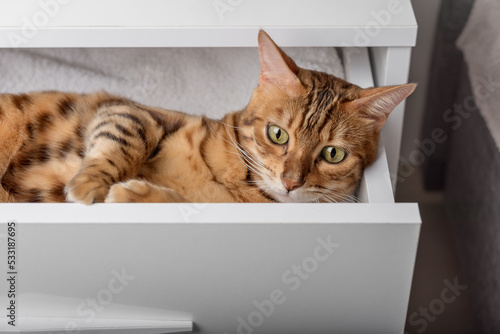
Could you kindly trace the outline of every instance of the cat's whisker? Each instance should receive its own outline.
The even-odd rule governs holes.
[[[227,126],[228,127],[239,128],[228,124],[224,122],[221,122],[225,127],[226,132],[230,140],[228,140],[221,135],[221,134],[217,132],[209,125],[209,127],[213,134],[217,136],[232,147],[236,148],[236,151],[225,151],[231,154],[235,154],[244,165],[249,170],[262,178],[266,176],[261,169],[259,165],[263,165],[262,163],[252,157],[235,139],[228,130]],[[261,187],[265,184],[259,184],[259,188],[263,188]]]
[[[231,141],[230,142],[221,136],[221,138],[229,144],[236,148],[239,153],[244,157],[239,159],[247,166],[247,168],[258,175],[263,179],[263,175],[269,177],[269,175],[265,174],[262,169],[268,169],[266,165],[254,157],[241,146],[233,137],[229,132],[227,128],[225,128],[228,135]],[[225,124],[227,123],[222,123]]]
[[[255,164],[261,167],[266,168],[267,168],[267,166],[253,156],[247,151],[238,143],[233,139],[231,137],[231,139],[233,142],[234,147],[247,159],[252,161]]]
[[[347,194],[345,195],[349,197],[347,198],[351,201],[350,202],[354,203],[358,203],[360,202],[359,198],[356,198],[358,197],[351,195]]]
[[[238,152],[225,150],[224,152],[231,154],[233,154],[239,157],[242,162],[248,167],[248,166],[247,162],[241,159],[241,155],[245,155],[245,152]],[[254,163],[252,163],[252,167],[253,166],[256,168],[260,167],[258,166]],[[249,159],[250,161],[250,157],[248,157]],[[254,161],[257,162],[259,161]]]
[[[231,140],[233,144],[233,146],[239,150],[243,155],[249,159],[253,160],[256,163],[262,167],[268,169],[268,167],[263,163],[250,154],[245,148],[234,139],[226,128],[226,132]],[[239,127],[233,126],[223,122],[221,123],[236,129],[242,129]],[[255,137],[254,140],[255,142]]]
[[[267,188],[266,187],[266,186],[262,184],[263,185],[260,185],[256,188],[252,188],[254,187],[248,189],[240,190],[244,192],[248,192],[255,191],[257,188],[259,191],[263,191],[266,193],[269,193],[270,189],[271,188]],[[264,188],[266,188],[266,190],[268,191],[264,191],[263,187]]]
[[[323,201],[327,203],[336,203],[338,202],[334,200],[328,196],[324,194],[321,194],[323,195],[319,198]]]
[[[262,178],[263,178],[264,174],[262,174],[260,170],[256,168],[251,165],[246,165],[246,166],[250,171],[254,172],[254,173]]]
[[[236,154],[240,160],[249,170],[263,178],[263,175],[265,175],[261,169],[261,168],[266,166],[264,164],[253,157],[236,141],[228,130],[227,126],[228,127],[239,128],[226,123],[222,122],[223,125],[225,125],[225,129],[230,141],[225,138],[219,133],[215,132],[209,125],[210,130],[224,141],[236,149],[238,153],[234,152],[230,152],[233,154]]]
[[[323,194],[327,194],[331,196],[336,198],[341,199],[342,202],[346,202],[359,203],[359,199],[355,196],[349,193],[344,190],[336,188],[332,188],[324,187],[321,189],[325,191],[312,191],[314,192]]]
[[[241,159],[241,155],[245,153],[241,152],[238,152],[225,150],[224,152],[231,154],[233,154],[239,157],[242,162],[246,164],[246,162]],[[259,167],[255,165],[253,165],[256,167]]]
[[[243,155],[244,163],[248,166],[246,167],[251,166],[255,168],[253,169],[259,170],[259,174],[263,172],[261,171],[260,167],[259,162],[251,157],[251,156],[244,151],[239,149],[241,154]]]
[[[329,189],[325,188],[328,192],[321,191],[317,190],[313,190],[312,192],[318,194],[319,194],[319,199],[321,200],[325,200],[330,203],[336,203],[343,202],[347,203],[352,202],[359,202],[359,201],[355,196],[351,195],[344,191],[336,189]]]
[[[327,196],[331,198],[337,202],[344,202],[346,201],[346,197],[343,195],[338,193],[332,192],[330,193],[328,193]]]
[[[349,193],[344,190],[332,189],[328,189],[333,193],[334,193],[338,196],[343,198],[343,201],[347,202],[358,203],[359,201],[359,199],[355,196]]]
[[[246,158],[247,158],[249,163],[250,163],[254,166],[259,169],[263,167],[263,166],[259,161],[254,159],[251,155],[249,155],[245,152],[243,150],[242,154],[244,154]]]
[[[272,197],[273,198],[274,198],[272,193],[272,189],[270,187],[266,186],[262,187],[259,187],[260,190],[265,194]]]
[[[242,129],[242,127],[231,125],[225,122],[221,121],[221,124],[226,125],[224,126],[230,127],[234,129]]]
[[[338,203],[339,201],[339,199],[334,196],[329,195],[325,194],[323,194],[323,197],[329,201],[327,202],[334,203]]]

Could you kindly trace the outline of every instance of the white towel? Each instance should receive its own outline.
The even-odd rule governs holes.
[[[4,49],[0,50],[0,93],[15,93],[42,90],[57,90],[87,93],[102,90],[130,98],[145,104],[218,118],[229,112],[243,109],[249,101],[253,88],[257,86],[260,69],[258,52],[257,48],[188,48],[110,49],[32,49],[20,50]],[[343,78],[345,74],[337,52],[334,48],[285,48],[284,50],[302,67],[329,72]]]
[[[500,152],[500,2],[497,0],[476,0],[469,18],[466,25],[457,42],[458,47],[463,51],[467,64],[475,101]]]

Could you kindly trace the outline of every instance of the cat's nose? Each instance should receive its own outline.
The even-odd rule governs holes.
[[[283,173],[281,176],[281,178],[282,182],[285,188],[289,191],[291,191],[298,188],[304,184],[304,181],[302,180],[296,181],[298,180],[292,180],[284,175]]]

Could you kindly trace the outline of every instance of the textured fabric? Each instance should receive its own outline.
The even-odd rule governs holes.
[[[500,152],[500,2],[497,0],[477,0],[474,4],[471,14],[464,29],[457,42],[457,44],[463,52],[469,69],[469,77],[471,81],[473,93],[481,114],[484,118],[488,129],[492,135],[498,149]]]
[[[145,104],[218,118],[229,112],[243,109],[249,101],[253,89],[257,86],[260,70],[259,57],[257,48],[159,48],[155,49],[34,49],[24,50],[0,49],[0,93],[15,93],[42,90],[58,90],[85,93],[103,90],[133,99]],[[344,78],[343,66],[335,48],[285,48],[286,52],[297,61],[299,66],[328,72]]]
[[[467,278],[468,291],[477,321],[479,333],[500,333],[500,318],[499,314],[500,306],[500,155],[484,120],[476,108],[456,131],[451,140],[445,195],[447,213],[456,242],[457,250],[462,269]],[[463,99],[472,94],[466,80],[460,80],[464,83],[458,97]]]
[[[425,117],[422,138],[429,138],[433,130],[437,128],[445,129],[448,139],[437,147],[435,153],[428,158],[424,171],[426,188],[435,190],[444,188],[446,210],[462,271],[466,278],[467,294],[470,298],[478,328],[478,333],[500,333],[500,155],[488,126],[475,104],[481,104],[481,93],[485,93],[484,89],[478,91],[477,85],[471,89],[468,73],[475,75],[466,65],[456,42],[465,25],[474,0],[443,0],[441,9],[430,77],[428,96],[428,106]],[[476,31],[477,35],[469,35],[471,45],[481,40],[483,32]],[[498,54],[481,55],[478,59],[486,63],[487,57],[500,59]],[[487,21],[490,14],[483,13],[479,20]],[[487,52],[491,46],[487,45],[476,52]],[[467,63],[477,61],[466,53]],[[472,13],[468,24],[479,18],[473,18],[477,13],[475,6],[476,14]],[[462,39],[459,43],[463,49],[466,35],[462,35]],[[500,24],[500,17],[495,24]],[[489,72],[485,72],[488,79]]]
[[[432,132],[437,128],[445,130],[449,137],[452,133],[451,124],[445,120],[444,115],[448,110],[453,109],[454,104],[457,100],[457,91],[459,83],[460,72],[462,68],[463,60],[462,54],[456,46],[456,41],[464,26],[469,15],[473,0],[442,0],[438,23],[436,30],[435,43],[429,77],[429,83],[427,97],[427,105],[423,122],[422,139],[432,138]],[[437,145],[433,154],[427,158],[423,167],[425,189],[430,190],[443,190],[450,141]]]

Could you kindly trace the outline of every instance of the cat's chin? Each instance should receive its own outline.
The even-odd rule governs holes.
[[[310,197],[307,191],[305,191],[302,188],[294,190],[290,192],[285,189],[280,183],[278,186],[278,182],[274,182],[271,180],[263,179],[263,187],[261,187],[261,190],[277,201],[281,203],[307,203],[316,202],[316,200]]]
[[[299,193],[293,192],[290,193],[286,191],[280,192],[273,191],[268,193],[279,202],[282,203],[305,203],[314,202],[310,199],[300,195]]]
[[[282,203],[294,203],[301,202],[296,199],[295,199],[288,195],[272,194],[275,199]]]
[[[289,192],[283,187],[278,186],[272,182],[266,180],[264,181],[265,187],[260,189],[271,197],[277,201],[281,203],[302,203],[313,202],[309,198],[305,198],[302,191],[294,190],[296,191]]]

